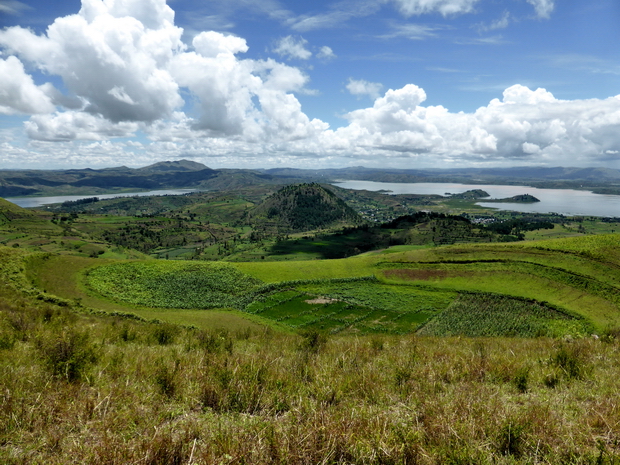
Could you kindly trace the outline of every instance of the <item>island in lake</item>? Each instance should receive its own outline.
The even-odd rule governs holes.
[[[450,194],[449,197],[454,199],[475,200],[484,199],[485,202],[502,203],[533,203],[540,202],[539,199],[529,194],[516,195],[512,197],[500,199],[485,199],[490,196],[487,192],[481,189],[474,189],[458,194]]]

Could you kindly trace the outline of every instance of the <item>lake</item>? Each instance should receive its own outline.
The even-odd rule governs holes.
[[[572,216],[620,217],[620,196],[596,194],[588,191],[565,189],[543,189],[526,186],[500,185],[475,185],[455,183],[391,183],[367,181],[341,181],[333,184],[339,187],[349,189],[374,191],[385,190],[392,194],[442,195],[463,193],[469,190],[481,189],[489,193],[492,199],[508,198],[517,195],[530,194],[541,201],[533,204],[517,203],[490,203],[483,200],[476,203],[484,207],[531,213],[555,213]]]
[[[61,203],[67,201],[74,201],[86,198],[96,197],[100,199],[108,199],[122,197],[147,196],[180,195],[196,192],[196,190],[190,189],[171,189],[167,190],[158,190],[143,192],[126,193],[104,194],[77,195],[63,196],[33,197],[22,197],[6,198],[4,199],[24,208],[33,208],[51,204]]]

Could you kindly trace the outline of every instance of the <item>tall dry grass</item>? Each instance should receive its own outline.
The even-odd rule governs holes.
[[[617,395],[620,390],[620,344],[615,338],[579,340],[403,337],[354,337],[328,338],[315,332],[293,337],[268,331],[231,333],[190,329],[110,317],[89,316],[45,302],[33,302],[5,293],[0,295],[0,462],[10,464],[113,464],[312,463],[419,464],[620,463],[620,406]]]

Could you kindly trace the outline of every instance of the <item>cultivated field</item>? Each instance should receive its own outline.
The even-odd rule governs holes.
[[[491,335],[552,336],[589,334],[620,326],[620,261],[618,257],[618,235],[600,235],[577,238],[506,244],[474,244],[431,248],[405,247],[336,260],[223,263],[164,261],[81,261],[73,257],[52,257],[50,266],[41,257],[31,272],[33,280],[44,288],[54,285],[59,267],[67,270],[61,286],[55,286],[57,294],[66,299],[79,299],[82,304],[98,308],[136,314],[167,320],[169,314],[175,321],[191,325],[194,316],[206,311],[234,309],[236,314],[285,330],[313,329],[333,334],[404,334],[418,331],[436,335]],[[464,308],[493,308],[498,317],[482,318],[479,313]],[[189,320],[183,321],[179,309],[186,309]]]

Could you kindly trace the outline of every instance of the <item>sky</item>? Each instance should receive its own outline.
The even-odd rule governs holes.
[[[0,169],[53,169],[145,166],[159,161],[190,159],[214,168],[332,168],[354,166],[386,168],[439,168],[537,166],[620,167],[620,2],[614,0],[409,0],[125,0],[0,0]]]

